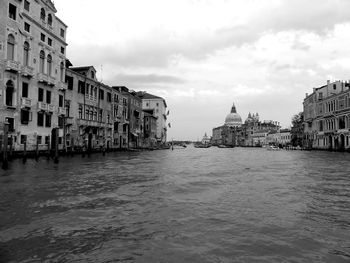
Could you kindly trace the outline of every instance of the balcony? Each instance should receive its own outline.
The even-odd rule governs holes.
[[[68,83],[59,82],[58,87],[58,89],[63,91],[67,90],[68,85],[66,84]]]
[[[42,102],[38,102],[38,110],[40,110],[47,111],[48,107],[48,105],[46,103]]]
[[[21,107],[24,108],[26,107],[29,108],[31,107],[31,99],[25,98],[21,98]]]
[[[6,60],[5,69],[9,71],[20,72],[21,69],[20,64],[19,62],[11,60]]]
[[[34,76],[34,68],[27,66],[23,66],[21,72],[22,76],[24,76],[30,78]]]
[[[47,104],[48,110],[50,112],[54,112],[54,106],[50,104]]]
[[[66,113],[66,112],[65,108],[61,107],[59,107],[58,110],[58,115],[65,115]]]
[[[74,123],[74,119],[72,117],[68,117],[67,119],[66,117],[66,125],[73,125]]]
[[[51,76],[47,75],[43,73],[38,73],[37,77],[39,82],[44,83],[50,86],[54,86],[56,81],[55,82],[55,78]]]
[[[95,127],[103,127],[103,124],[97,121],[90,120],[78,119],[77,122],[78,126],[84,126],[88,127],[86,126]]]

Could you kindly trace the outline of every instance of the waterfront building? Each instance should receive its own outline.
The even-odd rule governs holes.
[[[274,131],[276,130],[271,131],[267,134],[266,141],[266,145],[275,145],[281,147],[289,146],[291,143],[291,133],[290,129],[281,129],[277,131]]]
[[[279,122],[270,120],[268,122],[267,120],[261,121],[258,113],[253,114],[249,113],[247,117],[243,126],[244,141],[244,145],[247,146],[260,146],[268,144],[269,140],[267,137],[268,134],[273,134],[278,132],[280,128]],[[271,135],[272,137],[275,135]]]
[[[47,149],[51,143],[55,144],[52,137],[53,129],[59,127],[58,120],[64,110],[63,101],[64,93],[67,87],[64,81],[66,55],[66,39],[67,27],[56,15],[57,11],[52,1],[29,1],[1,0],[0,6],[0,123],[8,122],[10,143],[13,150],[23,150],[25,143],[28,150],[41,149]],[[60,128],[60,145],[62,145],[62,138],[63,130]]]
[[[113,98],[113,148],[124,149],[128,148],[128,140],[129,136],[128,131],[129,124],[128,113],[128,96],[123,95],[123,91],[127,91],[127,88],[123,86],[113,86],[112,94]]]
[[[142,104],[142,100],[137,94],[135,91],[129,90],[128,92],[124,91],[124,96],[126,96],[128,100],[128,104],[129,128],[128,135],[129,133],[129,148],[138,148],[143,147],[143,117]]]
[[[161,97],[150,94],[146,92],[137,92],[137,96],[141,98],[142,100],[142,110],[154,110],[154,115],[157,119],[157,129],[156,136],[158,144],[162,144],[166,143],[167,137],[167,124],[166,124],[168,112],[167,111],[167,105],[165,100]]]
[[[350,134],[350,97],[349,82],[338,81],[332,82],[332,83],[328,80],[326,85],[316,88],[314,88],[312,94],[306,94],[303,104],[304,125],[304,146],[308,148],[320,149],[343,150],[350,148],[350,144],[349,140]]]
[[[65,129],[66,147],[84,147],[90,150],[105,148],[112,148],[113,142],[113,119],[112,89],[108,86],[98,81],[96,77],[96,69],[92,66],[86,66],[82,67],[70,67],[66,69],[66,79],[68,87],[65,96],[65,100],[66,110],[63,114],[64,118],[61,122]]]
[[[153,110],[143,110],[144,118],[144,147],[153,148],[155,147],[157,143],[157,139],[156,135],[157,131],[157,117],[154,116]]]

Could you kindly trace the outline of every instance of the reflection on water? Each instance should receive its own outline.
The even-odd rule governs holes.
[[[96,154],[88,158],[61,158],[58,166],[42,158],[38,163],[30,159],[24,166],[20,161],[13,162],[10,170],[5,172],[8,176],[0,177],[0,262],[218,262],[350,262],[350,154],[322,152],[282,151],[278,152],[247,148],[221,149],[216,148],[202,149],[188,147],[183,150],[130,153],[111,153],[104,157]]]

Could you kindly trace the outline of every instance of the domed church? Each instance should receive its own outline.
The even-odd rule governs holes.
[[[237,113],[236,108],[234,102],[233,105],[231,109],[231,113],[228,114],[225,119],[225,125],[229,127],[240,127],[242,124],[242,120],[241,116]]]

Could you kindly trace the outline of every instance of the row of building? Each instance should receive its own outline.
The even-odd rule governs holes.
[[[74,67],[66,57],[67,44],[66,40],[67,26],[55,15],[57,11],[51,0],[5,0],[0,2],[0,80],[0,126],[1,132],[6,122],[8,126],[8,134],[11,146],[15,150],[22,151],[25,144],[27,150],[37,149],[42,150],[58,145],[60,149],[69,149],[85,147],[91,149],[103,147],[110,148],[125,148],[154,147],[166,143],[167,127],[167,104],[163,98],[144,92],[135,92],[124,86],[109,86],[97,80],[94,66]]]
[[[214,128],[212,134],[211,143],[215,145],[237,146],[254,147],[259,147],[268,145],[287,146],[291,144],[291,133],[290,129],[281,129],[279,122],[275,121],[260,121],[259,113],[253,114],[249,113],[244,123],[242,122],[242,118],[237,112],[235,105],[233,104],[231,111],[226,117],[224,125]]]

